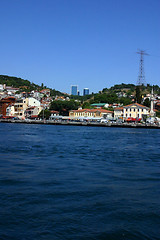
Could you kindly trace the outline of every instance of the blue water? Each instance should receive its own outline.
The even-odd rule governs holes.
[[[156,129],[129,129],[113,128],[66,126],[29,125],[21,124],[10,124],[0,123],[0,240],[83,240],[149,240],[160,239],[160,130]]]

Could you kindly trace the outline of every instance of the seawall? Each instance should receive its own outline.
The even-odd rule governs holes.
[[[106,123],[88,122],[84,122],[60,121],[41,120],[12,120],[0,119],[0,123],[10,123],[27,124],[34,124],[51,125],[55,125],[78,126],[82,126],[99,127],[111,127],[128,128],[141,128],[156,129],[160,129],[160,125],[153,124],[149,124],[133,123]]]

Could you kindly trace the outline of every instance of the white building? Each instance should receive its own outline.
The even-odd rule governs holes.
[[[6,109],[6,116],[14,116],[15,115],[15,111],[14,104],[9,105]]]
[[[41,104],[40,101],[32,97],[29,97],[28,100],[28,107],[37,106],[35,107],[40,107]]]
[[[4,85],[2,84],[0,84],[0,91],[3,91],[4,89]]]
[[[144,115],[149,115],[150,111],[151,110],[147,107],[143,105],[136,103],[134,103],[123,107],[123,116],[125,119],[130,118],[143,118]]]
[[[122,118],[125,120],[129,119],[127,118],[132,118],[136,119],[138,118],[142,119],[144,115],[145,116],[149,116],[150,114],[150,109],[147,107],[143,105],[136,103],[135,103],[125,106],[117,108],[114,109],[114,117],[115,119]]]
[[[116,119],[123,118],[123,107],[118,107],[114,108],[114,118]]]

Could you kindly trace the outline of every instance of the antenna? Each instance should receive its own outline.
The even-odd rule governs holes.
[[[144,68],[144,55],[150,55],[148,54],[143,50],[139,50],[139,48],[137,54],[140,54],[140,61],[139,70],[139,74],[138,78],[137,85],[142,86],[140,85],[145,85],[145,81]]]

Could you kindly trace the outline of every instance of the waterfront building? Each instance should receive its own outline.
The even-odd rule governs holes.
[[[33,115],[38,115],[39,113],[42,109],[40,101],[37,100],[37,99],[30,97],[31,98],[19,99],[18,99],[14,105],[14,116],[19,118],[23,118],[22,119],[27,117],[27,118],[32,116]]]
[[[131,118],[137,119],[138,118],[142,119],[144,115],[145,116],[149,115],[150,111],[151,110],[147,107],[143,105],[136,103],[134,103],[123,107],[123,117],[124,119]]]
[[[123,107],[116,107],[118,108],[114,108],[114,118],[116,119],[123,118]]]
[[[86,117],[93,118],[106,118],[110,119],[109,118],[111,119],[113,116],[113,112],[108,110],[100,109],[81,109],[77,110],[72,110],[69,112],[69,116],[72,118],[81,118],[79,117],[84,118],[82,117],[88,118]]]
[[[71,88],[71,95],[78,95],[78,86],[76,85],[72,85]]]
[[[6,110],[8,106],[14,103],[15,103],[16,100],[15,97],[9,96],[11,97],[7,97],[0,100],[0,115],[6,116]]]
[[[84,88],[83,91],[83,96],[88,95],[89,95],[89,88]]]
[[[19,118],[23,118],[21,119],[25,118],[25,113],[24,115],[26,108],[27,110],[28,104],[28,100],[27,98],[25,99],[18,99],[14,105],[14,116]]]
[[[33,118],[31,119],[36,118],[37,118],[39,113],[41,112],[42,108],[43,107],[31,106],[33,107],[29,107],[26,109],[24,115],[25,113],[25,118]]]
[[[51,112],[50,110],[51,114],[49,118],[51,120],[59,119],[59,111],[52,110]]]
[[[6,116],[14,117],[15,112],[14,109],[14,104],[13,103],[9,105],[6,109]]]

